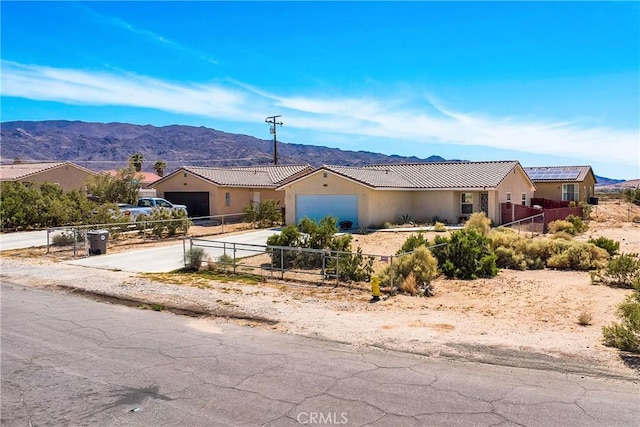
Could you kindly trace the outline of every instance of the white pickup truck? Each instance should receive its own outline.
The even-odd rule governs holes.
[[[155,209],[165,208],[172,210],[181,210],[187,213],[187,209],[185,205],[172,204],[172,203],[162,198],[151,197],[139,198],[136,207],[121,208],[123,214],[130,217],[134,222],[139,215],[150,216]]]

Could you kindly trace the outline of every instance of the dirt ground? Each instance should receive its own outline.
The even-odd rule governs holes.
[[[140,275],[133,286],[121,286],[119,290],[137,298],[153,297],[171,305],[188,304],[246,314],[250,317],[269,319],[271,323],[256,322],[251,325],[273,328],[280,331],[365,346],[374,346],[429,355],[442,355],[495,363],[502,359],[521,360],[522,366],[534,366],[544,361],[573,364],[628,376],[638,375],[622,362],[618,350],[603,346],[601,328],[615,320],[615,307],[632,291],[591,284],[589,273],[548,270],[520,271],[502,270],[496,278],[468,281],[438,279],[434,282],[435,296],[427,298],[401,295],[385,298],[376,303],[370,303],[371,294],[365,286],[322,286],[273,280],[256,283],[249,283],[235,280],[211,281],[171,275]],[[593,212],[588,231],[578,239],[603,236],[620,241],[623,253],[640,253],[640,224],[627,221],[640,215],[640,207],[603,201]],[[365,253],[393,255],[411,233],[406,231],[387,231],[354,236],[353,245],[361,247]],[[578,318],[583,312],[591,315],[591,323],[586,326],[579,325]],[[198,235],[209,234],[206,229],[194,227],[189,232]],[[162,296],[151,284],[163,283]],[[187,289],[197,293],[187,295],[175,289]],[[129,250],[131,245],[123,245],[113,251]],[[425,233],[432,240],[436,233]]]

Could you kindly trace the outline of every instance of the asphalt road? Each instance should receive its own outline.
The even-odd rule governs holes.
[[[47,230],[39,230],[39,231],[7,233],[0,234],[0,251],[9,250],[20,249],[32,247],[46,246],[47,242]]]
[[[637,426],[640,422],[640,387],[637,383],[548,372],[437,360],[352,347],[259,329],[97,302],[85,298],[22,287],[17,284],[1,284],[2,359],[1,372],[1,422],[3,426],[51,425],[266,426],[325,425],[436,426],[502,425],[553,426]]]

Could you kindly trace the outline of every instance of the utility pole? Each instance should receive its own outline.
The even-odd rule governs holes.
[[[265,120],[265,122],[270,124],[270,133],[273,134],[274,152],[274,160],[273,158],[274,165],[277,165],[278,161],[277,154],[277,142],[276,125],[281,125],[282,127],[283,123],[276,120],[277,118],[281,117],[281,115],[277,115],[275,116],[268,116]]]

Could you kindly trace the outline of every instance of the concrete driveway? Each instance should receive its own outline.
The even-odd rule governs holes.
[[[0,251],[19,249],[23,249],[33,247],[37,247],[46,246],[47,242],[47,230],[38,230],[40,231],[20,232],[4,234],[0,234]]]
[[[175,245],[138,250],[114,254],[109,254],[107,249],[107,254],[74,260],[65,262],[68,264],[96,268],[141,273],[156,273],[167,272],[184,267],[184,249],[183,242]],[[258,230],[221,238],[212,237],[207,239],[197,239],[204,240],[251,245],[265,245],[269,236],[279,233],[279,229]],[[206,255],[212,257],[218,257],[224,253],[225,249],[217,244],[205,249]],[[236,257],[247,256],[256,252],[238,251]],[[184,244],[188,250],[189,241],[187,239]]]

